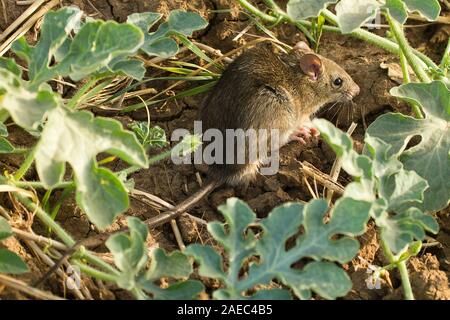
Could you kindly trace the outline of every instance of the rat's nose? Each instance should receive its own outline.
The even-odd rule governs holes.
[[[360,92],[360,88],[359,86],[355,84],[353,88],[352,89],[352,96],[354,97],[358,96]]]

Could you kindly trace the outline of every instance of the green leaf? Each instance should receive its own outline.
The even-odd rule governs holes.
[[[423,240],[425,236],[424,229],[433,233],[437,233],[439,228],[437,222],[430,216],[422,212],[416,208],[410,208],[410,209],[401,214],[391,217],[389,215],[386,211],[379,216],[375,218],[375,222],[381,229],[381,237],[395,254],[399,253],[416,240]]]
[[[390,145],[379,139],[371,136],[367,134],[365,140],[364,152],[368,155],[373,159],[372,164],[372,170],[374,175],[379,178],[384,177],[388,177],[400,171],[403,167],[402,163],[394,156],[390,155],[391,145]]]
[[[165,300],[189,300],[197,298],[200,292],[204,291],[204,286],[200,281],[192,280],[186,280],[188,281],[179,282],[172,285],[165,289],[157,287],[153,287],[151,292],[152,292],[154,299]]]
[[[213,247],[206,245],[193,244],[188,246],[184,252],[185,254],[193,257],[200,264],[199,270],[199,274],[202,276],[221,280],[226,282],[226,275],[223,269],[223,261],[222,256],[215,251]]]
[[[437,211],[447,206],[450,200],[450,91],[441,80],[430,83],[410,83],[393,89],[390,93],[404,100],[419,104],[426,115],[426,119],[417,119],[399,114],[387,114],[380,117],[369,127],[368,134],[379,139],[392,146],[389,151],[390,155],[400,155],[400,159],[406,170],[413,170],[428,182],[430,188],[425,191],[425,196],[422,208],[427,211]],[[408,144],[414,136],[420,136],[421,140],[418,144],[406,150]]]
[[[184,253],[177,251],[167,254],[162,249],[158,248],[152,251],[151,264],[148,270],[138,281],[141,288],[152,294],[154,299],[193,299],[197,297],[200,292],[204,290],[204,287],[201,282],[191,280],[181,281],[171,285],[167,288],[163,289],[153,283],[163,278],[181,279],[189,277],[193,270],[192,265],[188,258]]]
[[[416,173],[413,171],[406,171],[402,169],[394,175],[390,176],[383,180],[380,186],[380,196],[384,198],[387,202],[389,204],[387,210],[391,212],[395,212],[400,213],[410,207],[419,205],[422,201],[424,192],[428,187],[428,183]]]
[[[64,42],[68,35],[79,22],[82,16],[82,11],[75,7],[68,7],[55,11],[50,11],[45,15],[40,34],[40,39],[35,47],[29,47],[23,38],[21,42],[13,44],[12,50],[20,56],[28,61],[29,65],[29,77],[30,81],[39,84],[52,78],[54,74],[49,67],[51,59],[55,54],[57,50]]]
[[[263,230],[262,235],[256,240],[248,225],[254,224],[256,216],[245,203],[235,198],[230,198],[225,205],[218,207],[225,217],[226,225],[215,222],[208,224],[208,228],[215,239],[224,247],[229,263],[228,269],[224,274],[221,256],[211,247],[197,244],[189,246],[185,253],[193,256],[200,265],[199,273],[203,276],[221,279],[225,287],[213,293],[214,298],[238,299],[269,298],[287,298],[287,292],[283,290],[274,292],[266,291],[247,297],[246,292],[255,286],[266,284],[276,278],[292,289],[299,298],[308,299],[311,295],[311,290],[325,298],[332,299],[346,294],[351,289],[351,281],[342,269],[328,261],[348,262],[358,251],[359,243],[350,236],[362,234],[369,216],[370,204],[348,198],[337,203],[333,211],[331,220],[324,225],[323,219],[328,210],[325,200],[314,200],[305,206],[298,203],[288,203],[274,209],[260,224]],[[286,250],[286,242],[298,233],[302,224],[305,232],[298,236],[295,245]],[[310,258],[317,261],[308,263],[301,269],[293,269],[292,265],[304,258]],[[251,261],[246,277],[240,277],[241,270],[246,261]],[[251,258],[258,255],[257,263]],[[337,234],[343,237],[336,238]]]
[[[281,289],[272,289],[268,290],[259,290],[254,294],[250,297],[250,300],[291,300],[292,298],[291,294],[287,290]]]
[[[403,24],[405,23],[408,17],[407,9],[404,2],[401,0],[386,0],[386,4],[382,7],[387,9],[390,15],[400,23]]]
[[[230,265],[230,273],[228,277],[230,283],[235,285],[238,278],[238,273],[245,258],[254,251],[254,234],[249,230],[246,232],[249,224],[253,222],[257,218],[253,211],[249,208],[247,204],[235,198],[229,198],[225,204],[218,207],[219,211],[223,214],[228,226],[228,230],[225,229],[225,225],[218,222],[213,222],[209,223],[207,228],[209,232],[227,251],[229,255]],[[215,264],[212,268],[218,268]]]
[[[70,76],[75,82],[111,66],[109,70],[137,77],[143,76],[143,69],[138,61],[128,62],[126,57],[135,53],[143,43],[144,37],[141,31],[132,24],[119,24],[113,21],[104,22],[100,20],[86,21],[78,31],[72,41],[68,37],[71,31],[79,25],[82,13],[78,8],[68,7],[57,11],[47,13],[44,20],[39,41],[35,47],[30,47],[23,38],[13,44],[13,50],[19,55],[27,60],[29,64],[30,85],[34,88],[58,75],[63,76]],[[120,56],[121,63],[115,69],[110,63]],[[54,56],[58,63],[50,67],[50,62]]]
[[[365,23],[375,18],[375,16],[381,4],[376,0],[341,0],[336,6],[336,11],[337,21],[341,29],[344,34],[350,33],[361,26]]]
[[[441,11],[441,8],[439,3],[438,0],[403,0],[404,2],[407,6],[410,11],[418,11],[418,12],[429,20],[432,21],[436,20],[439,16]]]
[[[187,12],[180,10],[172,10],[167,21],[161,24],[155,32],[148,33],[148,30],[161,18],[160,14],[148,12],[146,13],[135,13],[129,16],[127,22],[134,24],[142,30],[145,36],[145,41],[141,48],[146,54],[151,56],[154,55],[162,57],[170,57],[174,55],[178,52],[178,43],[170,37],[179,34],[186,36],[191,36],[194,31],[202,29],[206,27],[208,22],[202,18],[199,14],[192,12]]]
[[[332,123],[324,119],[314,119],[313,122],[316,127],[320,132],[322,137],[333,150],[338,157],[342,157],[343,161],[342,166],[346,172],[355,177],[371,177],[372,175],[370,162],[368,157],[360,155],[355,151],[353,149],[353,142],[349,135],[336,128]]]
[[[20,78],[22,76],[22,72],[20,68],[13,59],[9,58],[0,57],[0,67],[9,71]]]
[[[115,74],[120,74],[128,76],[138,80],[140,80],[144,77],[146,70],[143,61],[135,60],[134,59],[124,60],[121,59],[117,61],[113,61],[108,65],[108,69],[109,69]]]
[[[0,248],[0,273],[13,274],[20,274],[25,273],[29,271],[28,267],[19,256],[9,250]]]
[[[136,278],[147,261],[147,249],[145,243],[147,236],[147,227],[135,217],[129,217],[127,219],[130,231],[130,235],[123,233],[118,233],[113,235],[106,241],[106,245],[113,255],[116,266],[121,270],[121,273],[117,284],[122,288],[129,290],[133,289],[136,285]]]
[[[105,228],[111,224],[117,215],[126,210],[128,206],[128,198],[126,190],[120,180],[106,168],[97,168],[96,155],[102,152],[107,152],[121,158],[129,163],[143,167],[147,167],[147,160],[144,150],[132,133],[124,130],[118,121],[99,117],[95,119],[91,113],[83,111],[74,112],[61,107],[51,111],[36,150],[36,167],[42,182],[49,188],[62,181],[65,170],[65,162],[69,163],[74,171],[77,188],[76,195],[77,202],[88,216],[90,220],[100,228]]]
[[[7,220],[2,217],[0,217],[0,241],[12,236],[12,230]]]
[[[295,20],[299,20],[319,16],[322,10],[326,8],[329,4],[333,4],[337,2],[337,0],[290,0],[287,5],[287,12],[289,16]]]
[[[68,74],[73,80],[77,81],[107,66],[114,58],[134,54],[143,43],[143,34],[138,28],[130,24],[119,24],[113,21],[102,22],[98,20],[84,24],[72,42],[68,53],[56,68],[59,73],[64,75]]]
[[[168,144],[165,132],[163,129],[158,126],[149,127],[147,122],[134,122],[129,126],[136,135],[140,143],[143,145],[144,149],[147,149],[148,147],[157,148],[163,148]]]
[[[11,153],[15,150],[14,146],[6,139],[2,137],[0,137],[0,154],[4,154]]]
[[[8,132],[7,128],[5,124],[0,122],[0,137],[6,137],[8,136]]]
[[[43,88],[36,91],[26,89],[26,83],[16,75],[5,69],[0,69],[0,109],[4,109],[7,110],[16,124],[26,129],[36,129],[48,112],[56,107],[59,103],[56,94]]]
[[[156,248],[152,253],[151,264],[149,269],[146,275],[146,279],[150,281],[154,281],[158,279],[164,277],[177,278],[184,278],[189,276],[192,272],[192,266],[187,256],[182,253],[178,251],[173,252],[167,255],[162,249]]]

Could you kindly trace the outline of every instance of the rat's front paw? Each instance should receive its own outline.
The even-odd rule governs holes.
[[[290,141],[298,141],[305,146],[308,142],[313,141],[320,135],[319,131],[316,128],[307,126],[302,126],[294,131],[290,136]]]

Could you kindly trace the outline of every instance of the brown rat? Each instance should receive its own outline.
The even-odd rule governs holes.
[[[359,88],[346,71],[333,61],[314,53],[304,42],[299,42],[289,54],[277,55],[266,46],[259,46],[246,51],[234,60],[223,73],[220,79],[207,98],[200,113],[204,133],[208,129],[217,129],[223,134],[224,140],[222,151],[224,160],[230,151],[226,146],[234,147],[236,140],[226,139],[225,129],[264,129],[268,130],[277,129],[279,133],[279,145],[281,146],[292,140],[302,141],[317,132],[311,125],[310,119],[320,108],[329,103],[340,101],[349,101],[359,94]],[[264,159],[258,158],[254,161],[241,164],[211,164],[208,169],[209,182],[201,189],[170,211],[147,221],[151,227],[166,222],[184,212],[206,195],[222,184],[237,185],[247,184],[258,173],[258,169]],[[246,146],[243,150],[235,150],[232,156],[235,160],[242,151],[247,156],[249,151]],[[269,143],[270,138],[261,143]]]

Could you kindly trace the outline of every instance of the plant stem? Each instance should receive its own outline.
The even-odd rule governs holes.
[[[14,181],[14,185],[21,188],[30,187],[35,188],[46,189],[46,187],[42,182],[38,181]],[[52,189],[64,189],[66,188],[75,186],[75,183],[72,181],[65,181],[59,183],[54,186],[52,186]]]
[[[93,78],[92,78],[83,85],[68,102],[67,105],[68,108],[74,108],[78,102],[81,97],[97,82],[97,78],[95,77]]]
[[[397,264],[400,274],[403,288],[404,296],[405,300],[414,300],[412,289],[410,282],[407,268],[406,263],[405,261],[402,261]]]
[[[380,239],[381,244],[383,249],[383,251],[388,260],[390,264],[395,264],[399,270],[401,277],[402,285],[403,289],[404,297],[407,300],[414,300],[414,298],[407,269],[406,265],[406,261],[397,261],[397,259],[392,252],[385,241],[382,239]]]
[[[431,80],[426,72],[418,62],[416,57],[412,51],[405,36],[402,25],[394,19],[391,18],[389,14],[385,14],[386,17],[389,23],[391,29],[398,43],[402,53],[403,53],[407,61],[414,71],[417,76],[421,82],[427,82],[425,83],[431,82]]]
[[[96,269],[84,264],[74,258],[73,263],[79,267],[82,272],[88,275],[96,278],[102,280],[115,283],[117,279],[117,275],[112,275]]]
[[[76,243],[68,233],[46,213],[43,209],[28,198],[18,193],[14,194],[19,200],[22,203],[30,210],[36,213],[36,216],[46,225],[53,230],[58,237],[69,247],[73,246]]]
[[[171,156],[172,150],[168,150],[168,151],[163,152],[149,159],[149,165],[151,165],[159,161]]]
[[[139,167],[141,166],[134,165],[132,166],[131,166],[121,171],[122,172],[124,172],[127,176],[143,168]]]
[[[63,241],[66,246],[71,247],[77,242],[56,222],[39,206],[32,201],[26,197],[18,193],[15,194],[15,195],[19,201],[25,205],[28,209],[33,211],[40,220],[48,227],[52,229],[59,238]],[[113,274],[118,275],[119,271],[96,256],[92,253],[82,248],[79,251],[80,257],[85,259],[89,262],[103,268],[109,272]]]
[[[447,46],[445,51],[440,65],[441,67],[445,67],[446,65],[450,63],[450,40],[449,38]]]
[[[30,150],[24,161],[19,169],[15,172],[14,177],[17,180],[19,180],[24,176],[31,166],[34,160],[36,148],[34,148]]]
[[[248,11],[258,17],[264,20],[269,22],[274,23],[278,22],[278,19],[275,17],[264,13],[257,8],[255,7],[246,0],[237,0],[240,4],[243,7]]]
[[[403,76],[404,84],[410,83],[411,82],[409,72],[409,66],[405,56],[404,56],[403,52],[399,52],[400,58],[400,62],[402,70]],[[417,119],[423,119],[424,117],[421,110],[420,106],[416,103],[412,102],[409,103]]]
[[[398,54],[400,50],[399,46],[395,43],[387,39],[360,28],[349,34],[354,37],[360,39],[377,46],[393,54]],[[246,0],[235,0],[251,13],[260,18],[268,22],[274,23],[279,22],[279,17],[268,15],[262,12],[251,4]],[[438,69],[438,67],[429,57],[415,49],[410,48],[414,54],[416,56],[421,59],[415,59],[416,62],[433,69]],[[290,18],[287,14],[283,13],[282,19],[294,24],[300,29],[303,27],[311,27],[312,23],[306,20],[299,20],[295,21]],[[326,9],[321,12],[325,18],[334,25],[338,25],[336,16],[332,12]],[[340,28],[326,25],[324,25],[322,30],[342,34]]]
[[[304,23],[307,21],[297,20],[299,21],[294,20],[276,4],[274,0],[264,0],[267,6],[271,8],[274,12],[277,18],[277,20],[286,21],[290,23],[295,25],[312,43],[316,44],[316,40],[311,34],[305,26]]]

